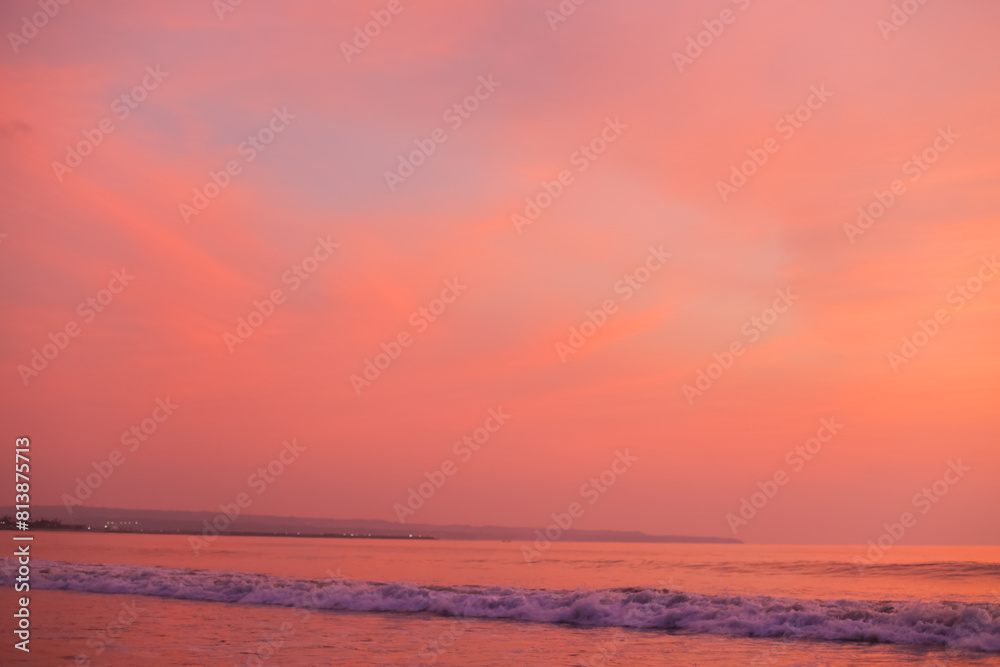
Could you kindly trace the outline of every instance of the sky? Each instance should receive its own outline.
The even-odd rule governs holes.
[[[31,437],[31,503],[91,507],[217,511],[244,493],[249,514],[546,527],[576,504],[572,527],[731,537],[757,543],[867,543],[905,522],[902,544],[1000,544],[1000,353],[999,125],[1000,5],[984,0],[937,2],[742,0],[687,2],[372,1],[259,3],[200,0],[141,4],[110,1],[52,6],[19,0],[0,7],[0,149],[3,438]]]

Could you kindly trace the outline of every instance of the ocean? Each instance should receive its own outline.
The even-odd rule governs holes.
[[[214,665],[258,667],[265,665],[769,665],[1000,665],[1000,547],[895,546],[880,556],[858,546],[554,543],[536,562],[526,562],[521,543],[418,540],[220,537],[196,555],[185,535],[36,533],[31,564],[31,654],[15,651],[9,628],[0,655],[2,665]],[[13,559],[4,558],[3,610],[14,610]],[[2,615],[13,628],[10,611]]]

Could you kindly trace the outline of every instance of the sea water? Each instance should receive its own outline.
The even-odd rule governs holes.
[[[11,631],[0,650],[1,664],[92,665],[817,665],[907,664],[933,666],[1000,664],[1000,547],[930,547],[898,545],[873,560],[858,546],[555,543],[539,558],[529,563],[519,542],[223,537],[195,551],[186,535],[36,533],[31,573],[32,653],[14,651]],[[13,609],[13,559],[3,559],[4,608]]]

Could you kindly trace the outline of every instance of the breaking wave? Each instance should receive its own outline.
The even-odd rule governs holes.
[[[34,588],[112,594],[145,595],[184,600],[269,605],[339,611],[425,613],[444,616],[607,627],[655,629],[739,636],[933,645],[984,651],[1000,651],[1000,604],[935,601],[813,600],[759,596],[723,596],[638,588],[555,590],[470,586],[434,586],[327,579],[297,579],[271,575],[123,565],[103,565],[34,560],[31,584]],[[4,583],[13,584],[12,559],[4,559]]]

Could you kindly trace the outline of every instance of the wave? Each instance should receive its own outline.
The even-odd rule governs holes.
[[[34,560],[31,584],[34,588],[98,593],[142,595],[188,600],[267,605],[356,612],[424,612],[443,616],[611,627],[655,629],[740,636],[933,645],[981,651],[1000,651],[1000,604],[984,603],[853,600],[812,600],[758,596],[722,596],[638,588],[555,590],[470,586],[431,586],[332,579],[300,579],[259,574],[123,565],[103,565]],[[7,585],[13,585],[12,559],[4,558],[3,577]]]

